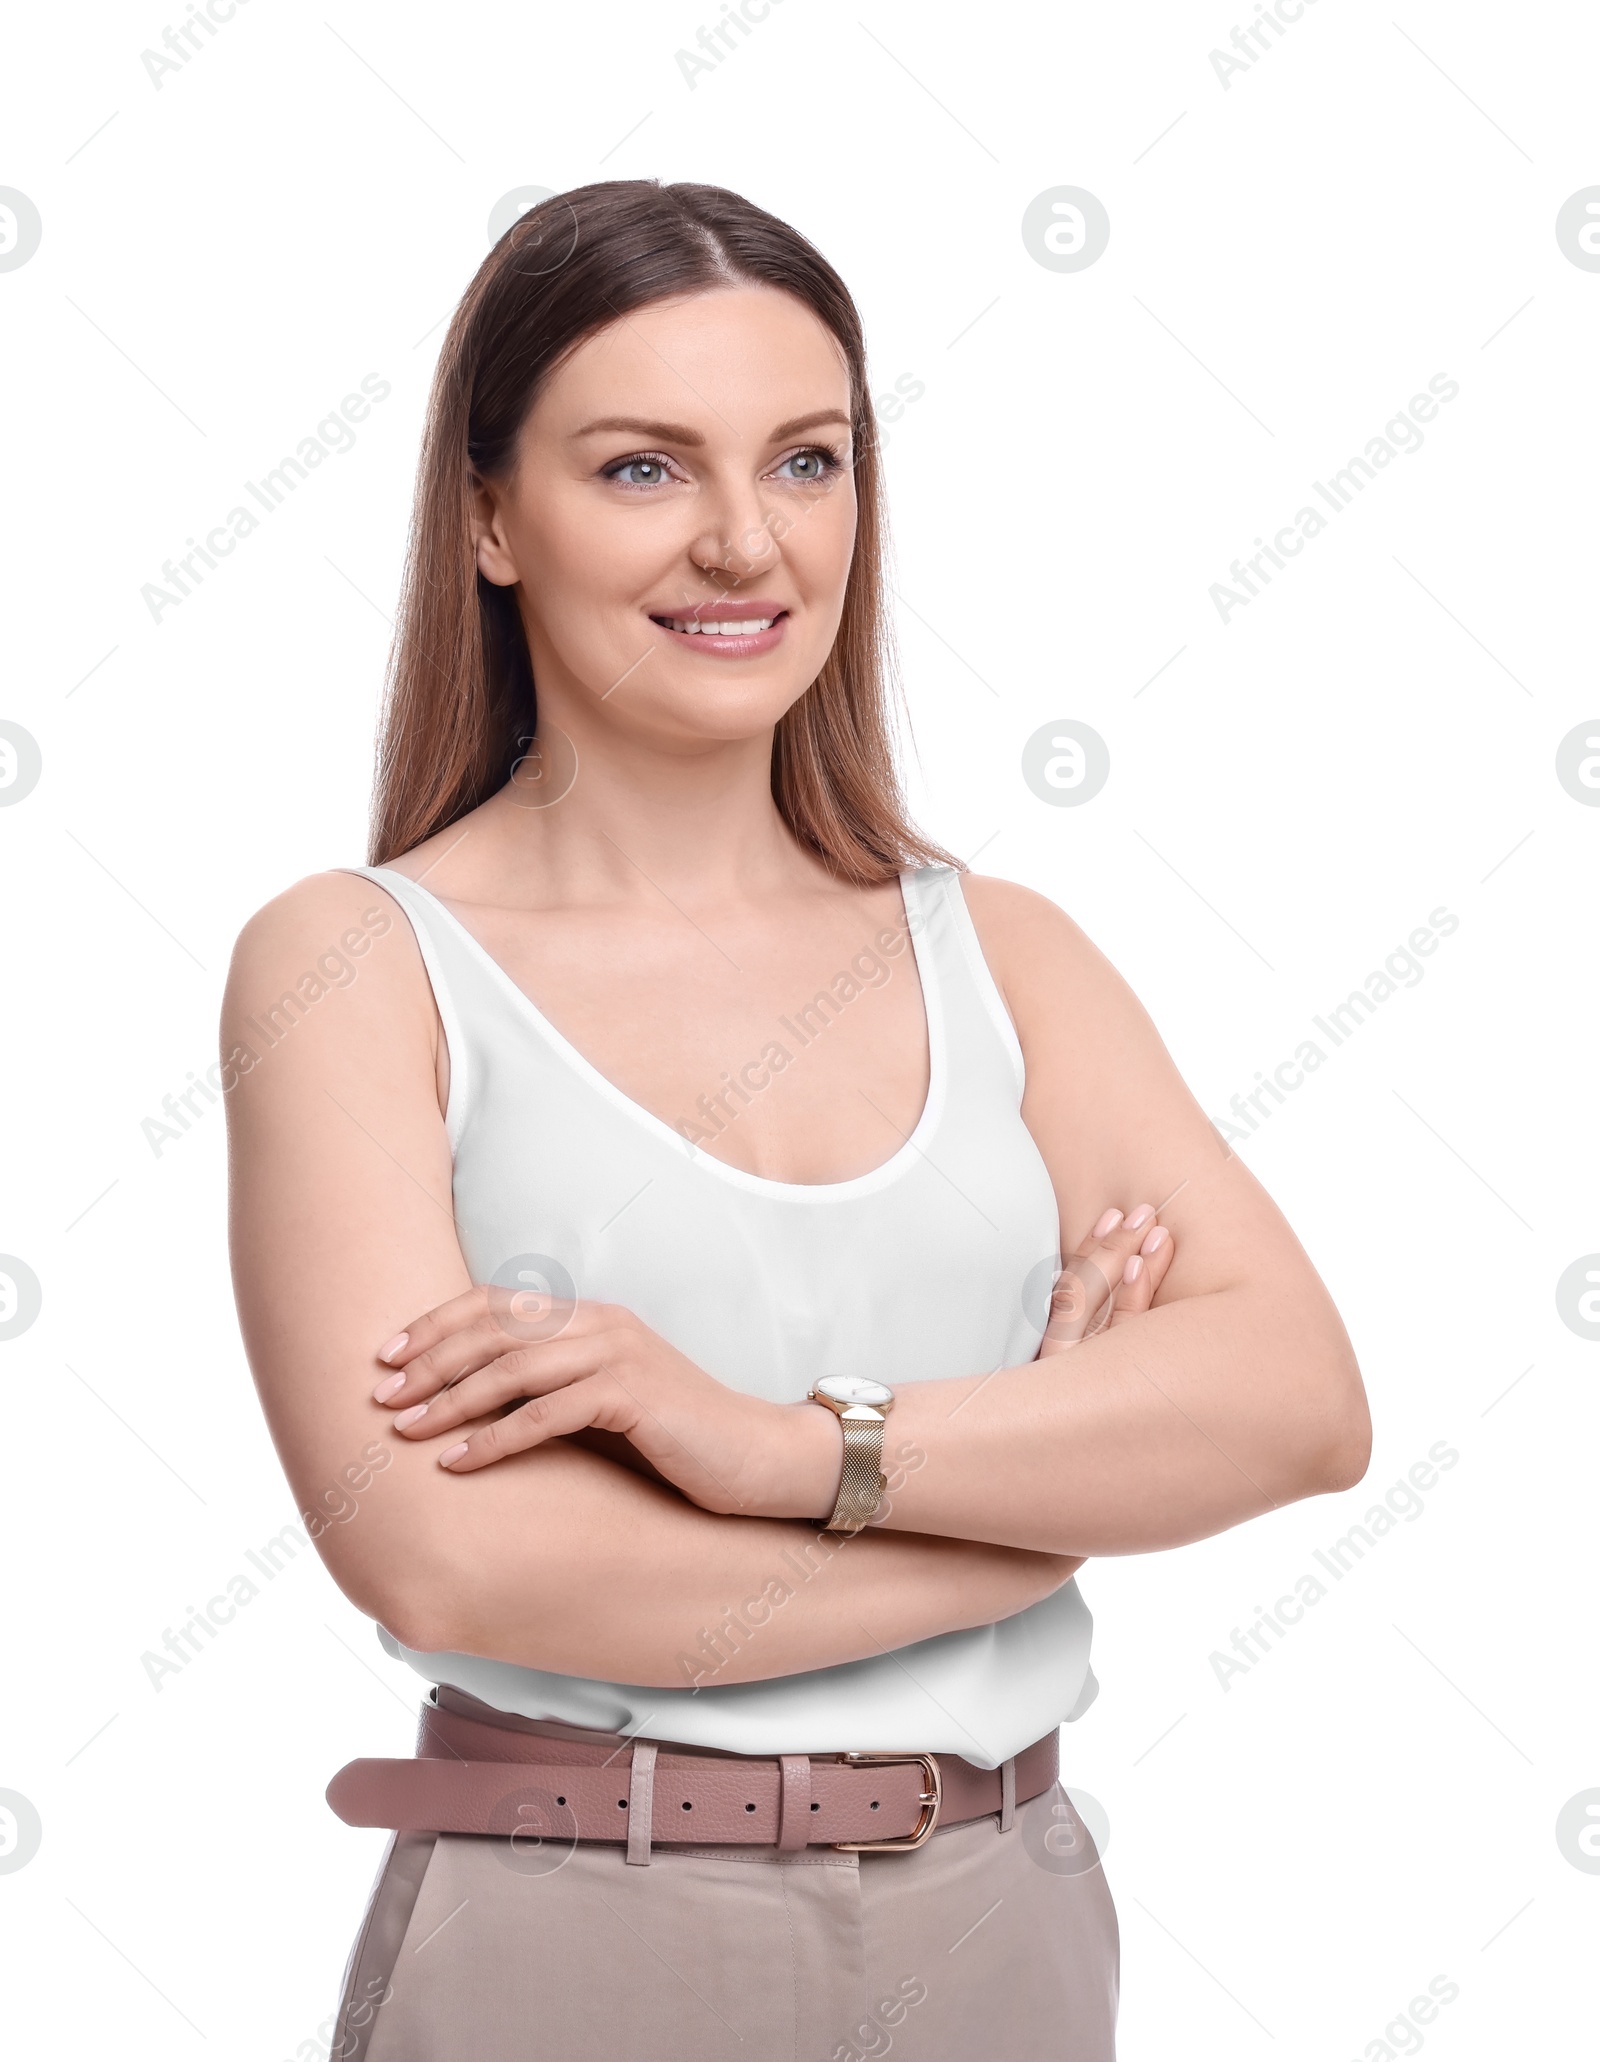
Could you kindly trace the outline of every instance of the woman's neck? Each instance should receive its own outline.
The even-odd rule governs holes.
[[[671,901],[683,908],[724,906],[815,884],[824,870],[794,842],[770,792],[771,734],[725,741],[695,740],[691,749],[617,734],[609,727],[571,722],[577,736],[541,710],[540,731],[504,788],[426,845],[427,886],[461,901],[524,906]]]

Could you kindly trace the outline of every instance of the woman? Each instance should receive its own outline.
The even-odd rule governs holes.
[[[347,1972],[334,2052],[343,2058],[803,2056],[1111,2056],[1119,1976],[1116,1919],[1092,1843],[1056,1778],[1057,1727],[1089,1703],[1088,1616],[1072,1578],[1085,1557],[1171,1547],[1361,1477],[1370,1436],[1359,1374],[1338,1314],[1282,1217],[1197,1107],[1132,993],[1066,915],[1030,891],[963,872],[903,818],[888,737],[881,488],[859,319],[840,279],[795,231],[720,188],[616,181],[544,201],[496,244],[455,315],[435,381],[382,751],[371,865],[310,877],[257,913],[240,936],[225,1002],[238,1308],[284,1468],[335,1580],[429,1683],[416,1759],[356,1761],[329,1788],[340,1815],[393,1833]]]

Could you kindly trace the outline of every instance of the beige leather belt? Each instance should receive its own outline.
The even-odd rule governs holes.
[[[415,1759],[356,1759],[337,1772],[325,1794],[336,1815],[353,1826],[625,1844],[629,1862],[648,1862],[651,1845],[759,1844],[787,1851],[813,1845],[860,1851],[903,1851],[921,1846],[937,1828],[996,1814],[1007,1829],[1016,1806],[1052,1788],[1057,1779],[1059,1733],[1052,1731],[995,1770],[947,1754],[862,1752],[755,1757],[709,1752],[677,1752],[656,1742],[634,1739],[615,1744],[516,1731],[425,1702]]]

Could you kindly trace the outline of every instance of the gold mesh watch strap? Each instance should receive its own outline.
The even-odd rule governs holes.
[[[878,1513],[887,1483],[881,1467],[885,1420],[880,1413],[859,1407],[838,1414],[844,1442],[844,1460],[837,1502],[825,1530],[854,1532]]]

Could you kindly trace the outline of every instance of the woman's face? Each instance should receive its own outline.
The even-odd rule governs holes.
[[[656,303],[621,318],[579,346],[551,377],[524,423],[511,476],[477,492],[477,565],[491,582],[518,585],[543,718],[591,733],[597,719],[671,748],[751,737],[769,730],[819,674],[837,631],[856,533],[848,372],[834,338],[801,302],[778,289],[737,286]]]

